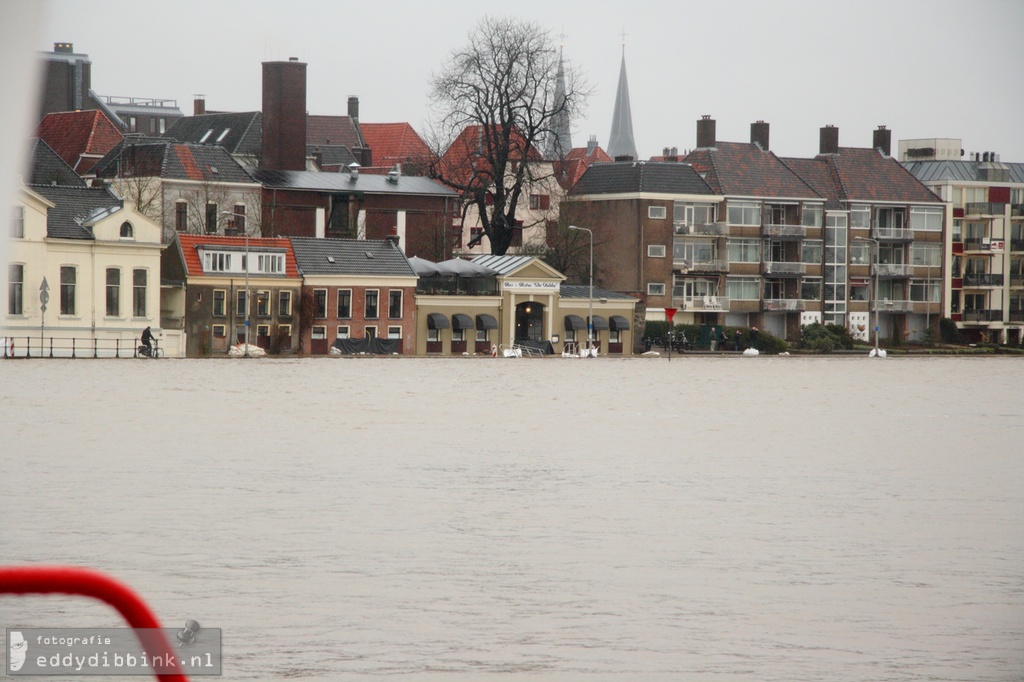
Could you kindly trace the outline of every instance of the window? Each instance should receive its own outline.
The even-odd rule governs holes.
[[[754,239],[748,240],[727,240],[727,254],[729,262],[738,263],[756,263],[760,262],[760,253],[761,241]]]
[[[379,315],[378,307],[379,299],[379,292],[376,290],[365,290],[364,319],[376,319]]]
[[[435,329],[428,329],[427,334],[427,342],[436,342],[440,341],[439,330]]]
[[[727,287],[728,297],[732,300],[760,300],[760,278],[754,277],[747,278],[739,277],[729,277],[727,280]]]
[[[619,329],[610,329],[609,332],[609,343],[621,343],[620,333]]]
[[[667,214],[666,207],[662,206],[648,206],[648,215],[649,219],[665,219]]]
[[[327,289],[313,289],[313,314],[314,318],[322,319],[327,317]]]
[[[377,326],[366,326],[364,330],[364,337],[368,339],[373,339],[377,337]]]
[[[226,302],[226,290],[214,290],[212,297],[212,315],[215,317],[224,317],[226,314],[225,302]]]
[[[279,338],[283,341],[288,339],[291,335],[292,326],[289,323],[284,325],[279,325]]]
[[[279,291],[279,316],[284,317],[291,316],[292,292],[285,290]]]
[[[134,240],[134,229],[132,223],[125,221],[120,227],[120,234],[119,232],[120,239],[127,240]]]
[[[128,116],[125,118],[125,122],[128,128],[129,132],[133,133],[138,132],[137,125],[137,116]]]
[[[687,239],[683,241],[677,241],[673,246],[673,260],[677,262],[685,262],[688,267],[692,267],[698,263],[712,263],[716,260],[715,253],[715,243],[710,240],[703,240]]]
[[[284,254],[261,254],[257,256],[257,271],[262,273],[273,274],[279,274],[284,272]]]
[[[910,300],[936,303],[940,301],[941,287],[939,279],[933,279],[931,280],[910,280]]]
[[[208,203],[206,206],[205,227],[207,233],[217,233],[217,224],[218,208],[216,204]]]
[[[801,288],[800,297],[802,300],[815,301],[821,300],[822,283],[821,279],[804,279],[801,283]]]
[[[987,188],[983,187],[964,187],[963,192],[964,204],[975,203],[985,203],[987,198]]]
[[[403,310],[403,292],[400,290],[389,290],[389,309],[388,316],[392,319],[400,319],[402,316]]]
[[[867,265],[870,263],[872,243],[865,243],[853,241],[850,246],[850,265]]]
[[[901,208],[878,208],[876,214],[876,227],[880,228],[899,229],[904,229],[905,211]]]
[[[184,232],[188,230],[187,217],[187,204],[183,202],[178,202],[175,206],[175,227],[177,231]]]
[[[75,266],[62,266],[60,269],[60,314],[65,315],[75,315],[76,291],[75,292],[77,275]]]
[[[25,211],[23,206],[15,206],[12,211],[12,221],[10,227],[10,236],[13,238],[24,238],[24,219]]]
[[[819,264],[822,262],[823,250],[823,242],[820,240],[804,240],[801,249],[801,262],[809,264]]]
[[[940,267],[942,259],[942,245],[937,243],[912,243],[910,247],[910,260],[912,265],[917,266],[921,266]]]
[[[237,291],[236,304],[236,316],[245,316],[247,309],[247,293],[245,289],[241,289]]]
[[[147,298],[148,274],[145,269],[135,269],[133,272],[133,317],[142,318],[147,316],[147,307],[146,300]]]
[[[937,232],[942,230],[944,209],[936,206],[937,207],[911,207],[910,212],[910,225],[911,229],[916,230]]]
[[[106,316],[111,317],[115,317],[119,316],[120,280],[120,270],[116,268],[108,268],[106,271]]]
[[[823,206],[820,204],[804,204],[802,213],[801,224],[806,227],[815,227],[819,228],[822,226]]]
[[[270,317],[270,310],[271,292],[266,290],[257,291],[257,317]]]
[[[311,340],[326,340],[326,326],[313,326],[311,330]]]
[[[550,195],[530,194],[530,208],[534,210],[548,210],[550,207]]]
[[[204,252],[204,270],[208,272],[219,272],[230,271],[232,268],[232,254],[226,253],[218,253]]]
[[[655,258],[664,258],[666,254],[666,247],[663,245],[658,245],[652,244],[648,246],[648,257]]]
[[[953,219],[952,236],[952,242],[958,242],[962,241],[963,219]]]
[[[259,337],[269,337],[270,329],[269,325],[262,324],[256,326],[256,335]]]
[[[871,215],[870,206],[864,205],[855,205],[851,208],[850,215],[850,228],[870,228],[871,220]]]
[[[483,343],[488,341],[488,329],[476,329],[476,342]]]
[[[647,284],[647,294],[653,296],[665,296],[665,283],[652,283]]]
[[[351,318],[352,314],[351,310],[352,296],[351,290],[347,289],[339,289],[337,293],[337,319],[346,319]]]
[[[161,135],[166,132],[166,119],[161,116],[158,120],[158,133]]]
[[[388,326],[388,339],[402,339],[402,328],[399,326]]]
[[[23,305],[24,297],[24,264],[9,264],[9,296],[8,315],[22,315],[24,311]]]
[[[755,202],[732,201],[728,203],[727,212],[727,220],[729,224],[738,225],[759,226],[761,223],[761,217],[760,202]]]
[[[350,327],[346,325],[344,326],[338,326],[336,332],[337,330],[337,339],[346,339],[350,338]]]
[[[484,235],[483,227],[470,227],[470,242],[475,245],[480,243]],[[457,246],[461,246],[461,243],[454,245]]]
[[[453,342],[458,341],[464,341],[465,339],[464,332],[461,328],[457,329],[453,327],[451,334],[451,339]]]
[[[226,325],[222,324],[217,324],[212,326],[212,333],[215,338],[222,338],[226,336]]]

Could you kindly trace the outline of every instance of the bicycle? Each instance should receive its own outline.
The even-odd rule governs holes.
[[[157,358],[164,357],[164,351],[159,348],[159,340],[155,338],[153,340],[153,347],[152,352],[146,344],[139,344],[137,351],[137,356],[143,358]]]

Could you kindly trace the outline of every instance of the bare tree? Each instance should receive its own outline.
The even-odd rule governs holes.
[[[159,177],[130,175],[126,177],[116,178],[112,183],[115,191],[119,196],[133,204],[138,212],[157,223],[161,222],[161,185]]]
[[[510,18],[484,18],[469,36],[469,44],[453,52],[441,72],[433,77],[431,96],[437,113],[430,139],[439,160],[432,173],[436,179],[461,193],[465,203],[474,205],[494,254],[503,255],[510,246],[517,226],[516,212],[524,187],[539,180],[538,168],[550,173],[550,165],[530,163],[542,159],[537,149],[548,139],[560,117],[568,114],[570,120],[580,114],[589,91],[581,75],[571,67],[564,70],[564,89],[555,94],[560,55],[549,33],[536,24]]]

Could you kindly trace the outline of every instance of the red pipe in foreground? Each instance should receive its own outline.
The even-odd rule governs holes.
[[[158,629],[162,626],[144,601],[130,588],[111,577],[94,570],[67,566],[40,566],[6,567],[0,566],[0,594],[49,594],[54,593],[87,596],[104,601],[118,610],[132,628]],[[174,650],[166,638],[161,636],[155,644],[140,637],[140,641],[150,655],[163,657],[170,654],[175,662]],[[163,682],[189,682],[179,667],[175,674],[156,674],[157,678]]]

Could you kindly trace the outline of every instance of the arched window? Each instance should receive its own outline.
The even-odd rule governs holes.
[[[120,231],[120,238],[128,240],[134,239],[134,229],[131,223],[127,221],[121,224]]]

